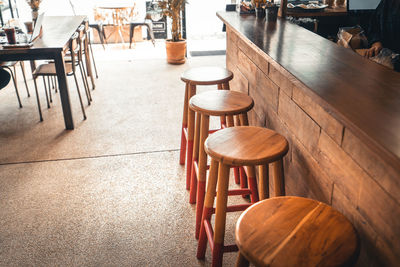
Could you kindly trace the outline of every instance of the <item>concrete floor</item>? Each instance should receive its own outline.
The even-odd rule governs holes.
[[[194,206],[187,203],[189,195],[185,188],[184,168],[178,164],[181,117],[184,87],[178,76],[188,67],[208,65],[225,66],[225,56],[191,58],[185,65],[175,66],[166,64],[159,42],[155,49],[147,42],[139,45],[133,50],[121,50],[111,46],[104,51],[99,47],[95,48],[99,73],[96,90],[92,91],[93,101],[92,106],[85,105],[88,119],[83,122],[75,87],[70,79],[71,100],[76,129],[72,131],[65,131],[58,93],[50,109],[46,108],[42,82],[40,88],[44,122],[39,122],[32,80],[27,81],[32,95],[28,99],[21,78],[19,84],[23,108],[19,110],[12,83],[0,92],[0,266],[208,266],[210,262],[209,248],[206,261],[198,261],[195,256],[197,242],[194,237]],[[227,243],[233,242],[234,225],[237,218],[236,214],[228,217],[227,230]],[[224,266],[233,266],[236,257],[236,253],[224,255]]]

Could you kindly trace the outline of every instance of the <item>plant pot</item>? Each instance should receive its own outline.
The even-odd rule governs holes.
[[[258,7],[260,8],[255,8],[255,13],[257,18],[264,18],[266,16],[266,12],[264,8]]]
[[[267,20],[271,22],[276,21],[277,19],[279,6],[268,6],[270,7],[266,7]]]
[[[173,42],[172,40],[168,39],[167,41],[166,39],[166,44],[167,62],[171,64],[181,64],[185,63],[186,59],[185,55],[186,53],[186,40],[181,40],[177,42]]]
[[[37,19],[39,15],[39,10],[33,10],[33,8],[31,13],[32,17],[32,20],[35,25]]]

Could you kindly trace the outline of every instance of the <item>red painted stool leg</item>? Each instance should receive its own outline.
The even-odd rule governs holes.
[[[220,163],[218,177],[218,185],[216,201],[215,221],[214,240],[214,244],[212,254],[212,267],[222,266],[223,252],[224,241],[226,221],[226,215],[228,195],[229,173],[230,167],[222,163]]]
[[[246,173],[244,169],[244,167],[239,167],[240,175],[240,187],[243,188],[247,188],[247,178]],[[248,195],[242,195],[243,199],[244,198]]]
[[[185,88],[184,105],[183,110],[182,129],[181,138],[180,157],[180,164],[183,165],[185,164],[186,145],[187,141],[185,133],[185,128],[187,128],[188,116],[188,95],[189,87],[188,83],[186,83]]]
[[[195,162],[193,159],[193,162],[191,172],[190,192],[189,201],[190,204],[195,204],[196,202],[196,198],[198,185],[197,176],[195,168]]]
[[[235,182],[236,184],[240,184],[241,183],[241,179],[240,174],[239,167],[234,167],[234,174]]]
[[[199,145],[199,149],[198,182],[197,200],[196,217],[196,238],[198,238],[199,229],[200,225],[199,219],[203,209],[205,192],[205,188],[207,173],[207,155],[204,149],[204,145],[205,141],[208,136],[209,132],[209,116],[203,114],[201,117],[201,121]]]
[[[192,165],[193,147],[194,133],[195,115],[194,111],[188,108],[188,129],[187,144],[187,148],[186,169],[186,189],[188,190],[190,189],[191,169]],[[196,92],[196,86],[194,85],[189,85],[188,96],[188,103],[190,99]]]
[[[215,243],[214,245],[214,249],[212,255],[212,267],[220,267],[222,266],[223,258],[223,244],[219,244]]]
[[[259,197],[258,194],[256,177],[255,172],[255,167],[253,166],[248,166],[250,167],[246,167],[248,171],[248,178],[249,188],[251,192],[250,199],[251,197],[251,203],[254,203],[259,201]]]
[[[204,181],[199,181],[197,191],[197,197],[196,216],[196,231],[195,235],[196,239],[199,239],[199,236],[201,224],[202,213],[204,205],[205,192],[206,182]]]
[[[188,140],[187,145],[187,150],[186,167],[186,189],[188,190],[190,189],[191,171],[193,163],[192,161],[193,147],[193,140]]]
[[[212,213],[215,195],[216,195],[216,191],[218,170],[218,162],[214,160],[211,160],[211,164],[209,172],[209,180],[207,185],[207,189],[206,196],[204,202],[204,206],[202,214],[201,225],[200,229],[198,246],[197,251],[197,259],[204,259],[206,251],[207,245],[207,237],[205,227],[205,220],[210,221]]]
[[[200,124],[202,115],[198,112],[195,116],[194,139],[193,152],[192,161],[193,161],[191,173],[190,175],[191,179],[189,203],[192,204],[196,203],[197,183],[197,175],[196,168],[194,167],[198,166],[199,153],[200,133]]]

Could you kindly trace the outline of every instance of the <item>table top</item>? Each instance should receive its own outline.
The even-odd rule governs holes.
[[[276,22],[270,23],[265,20],[260,20],[251,15],[244,16],[234,12],[218,12],[217,15],[240,36],[249,40],[256,51],[264,53],[298,80],[309,89],[308,93],[313,100],[320,105],[359,137],[368,146],[395,166],[400,166],[400,74],[358,55],[351,50],[339,46],[334,43],[284,19],[280,19]]]
[[[44,50],[48,51],[53,50],[63,50],[67,48],[70,39],[77,29],[82,23],[86,17],[84,16],[45,16],[42,25],[43,32],[41,37],[37,39],[34,43],[32,47],[27,48],[9,49],[0,49],[0,55],[12,54],[16,54],[31,53],[40,52]]]

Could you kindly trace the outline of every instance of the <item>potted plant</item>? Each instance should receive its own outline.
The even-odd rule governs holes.
[[[172,38],[166,40],[167,62],[171,64],[183,64],[186,60],[185,56],[186,52],[186,40],[182,39],[181,18],[181,13],[185,6],[186,0],[162,0],[157,2],[161,9],[163,14],[171,18],[172,23],[171,26],[171,32]]]
[[[36,21],[37,17],[38,17],[39,9],[40,4],[42,0],[26,0],[26,1],[31,8],[32,12],[32,20],[35,21]]]

